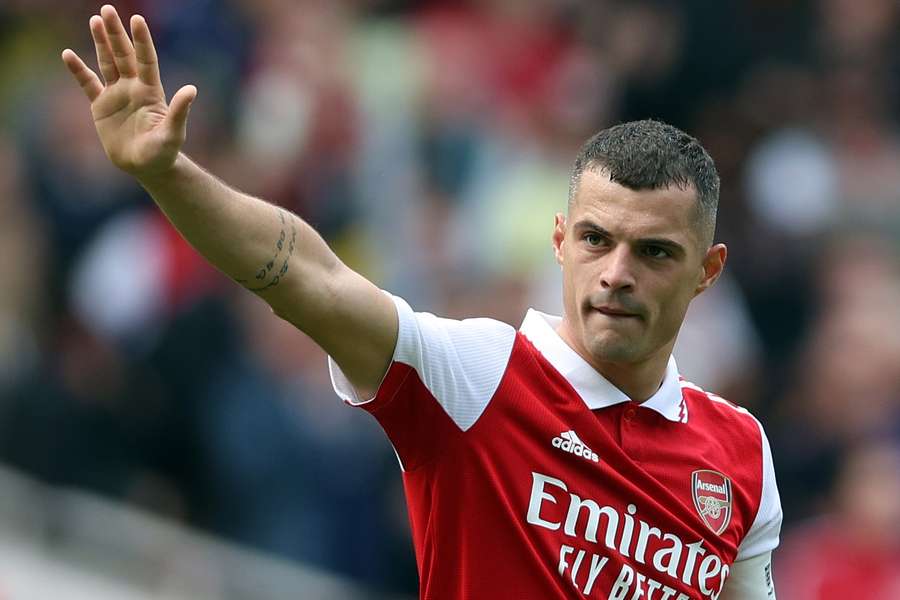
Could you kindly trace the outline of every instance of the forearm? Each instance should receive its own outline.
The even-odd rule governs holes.
[[[188,111],[198,91],[190,84],[179,89],[168,103],[161,83],[156,52],[146,21],[139,14],[131,17],[131,39],[113,6],[106,5],[89,22],[103,80],[72,50],[62,51],[63,61],[91,103],[91,111],[100,141],[113,164],[136,177],[182,235],[218,269],[267,301],[274,311],[310,336],[338,362],[353,383],[363,389],[375,389],[389,366],[398,333],[398,318],[393,302],[370,282],[344,265],[311,227],[291,212],[234,190],[179,153],[186,136]]]
[[[139,178],[141,184],[181,234],[211,263],[229,277],[262,297],[276,308],[291,303],[296,305],[296,296],[306,290],[311,294],[322,293],[314,283],[327,281],[330,272],[339,267],[340,262],[317,233],[311,227],[289,211],[235,190],[193,162],[181,153],[171,169],[163,175]]]

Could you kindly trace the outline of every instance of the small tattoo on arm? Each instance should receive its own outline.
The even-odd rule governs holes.
[[[250,291],[259,292],[274,287],[283,280],[289,269],[290,261],[295,249],[297,235],[295,218],[283,209],[275,207],[282,226],[279,236],[275,243],[275,248],[272,258],[256,271],[253,283],[249,285],[246,279],[235,279]]]

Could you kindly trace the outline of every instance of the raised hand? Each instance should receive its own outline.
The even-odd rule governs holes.
[[[142,16],[134,15],[130,20],[131,33],[129,37],[114,7],[104,4],[99,15],[92,16],[89,23],[96,50],[98,63],[104,83],[73,50],[67,49],[62,52],[62,59],[91,102],[91,111],[98,134],[105,151],[115,166],[140,178],[164,174],[173,164],[185,140],[188,111],[198,91],[192,84],[179,89],[168,105],[160,78],[157,56],[147,23]]]

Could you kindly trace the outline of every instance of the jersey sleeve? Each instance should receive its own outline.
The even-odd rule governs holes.
[[[480,417],[499,386],[511,354],[516,335],[515,329],[506,323],[486,318],[456,320],[438,317],[430,313],[414,312],[407,302],[396,296],[391,296],[398,313],[399,329],[391,364],[374,397],[366,399],[361,398],[335,361],[329,357],[329,370],[335,392],[348,404],[360,407],[374,415],[390,439],[404,469],[408,470],[427,461],[438,452],[448,438],[470,429]]]
[[[731,567],[731,571],[720,596],[720,600],[776,600],[771,567],[771,553],[767,552],[755,557],[735,562]]]
[[[757,421],[761,437],[762,455],[762,475],[761,496],[755,519],[740,545],[736,558],[736,563],[768,553],[778,546],[783,514],[776,482],[774,467],[770,446],[762,425]]]

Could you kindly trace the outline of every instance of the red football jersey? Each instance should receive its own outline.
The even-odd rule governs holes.
[[[401,299],[395,298],[401,325],[392,363],[374,399],[361,401],[336,364],[330,364],[335,389],[345,401],[371,412],[390,438],[401,464],[423,597],[438,600],[579,598],[673,600],[717,598],[734,562],[769,553],[778,543],[781,512],[768,443],[759,422],[746,411],[681,379],[672,358],[660,390],[643,404],[632,402],[577,354],[555,332],[560,318],[529,310],[519,331],[491,319],[450,320],[415,312]]]

